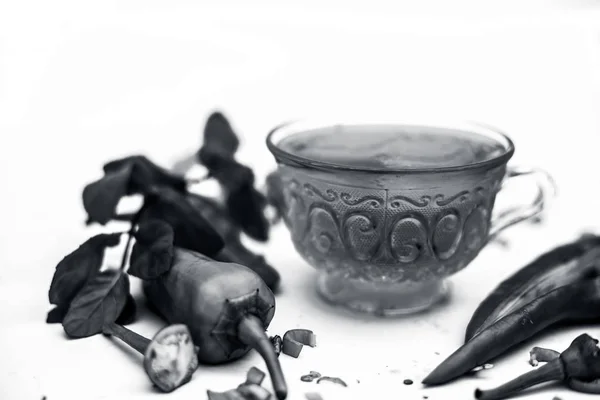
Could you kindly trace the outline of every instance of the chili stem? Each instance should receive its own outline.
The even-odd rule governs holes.
[[[544,348],[540,347],[534,347],[530,352],[530,364],[533,366],[537,366],[539,362],[548,362],[560,356],[560,353],[554,350]]]
[[[287,385],[279,361],[272,344],[265,332],[263,325],[257,317],[252,315],[247,315],[238,323],[238,337],[243,343],[255,349],[263,358],[269,371],[274,390],[276,395],[279,400],[285,400],[287,396]]]
[[[129,329],[117,324],[113,322],[104,326],[103,331],[104,334],[110,335],[118,338],[133,348],[141,354],[144,355],[151,341],[151,340],[144,337],[134,332]]]
[[[561,359],[554,359],[540,368],[526,373],[494,389],[484,390],[477,389],[475,392],[475,398],[481,400],[498,400],[510,397],[525,389],[538,384],[554,380],[565,380],[565,372]]]

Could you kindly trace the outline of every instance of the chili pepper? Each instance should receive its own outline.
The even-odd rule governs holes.
[[[520,309],[502,318],[475,336],[451,355],[423,380],[424,385],[434,385],[441,384],[462,376],[476,367],[486,363],[548,327],[560,322],[587,321],[600,318],[600,278],[596,278],[573,283],[556,289],[534,300]]]
[[[194,342],[202,344],[198,356],[201,363],[218,364],[234,360],[243,356],[252,348],[256,349],[266,362],[277,397],[281,400],[287,397],[287,386],[275,351],[265,331],[273,317],[275,309],[275,300],[272,292],[258,275],[251,270],[239,264],[219,262],[197,253],[175,247],[172,265],[168,271],[156,278],[145,280],[143,284],[144,293],[149,301],[162,317],[170,323],[185,323],[189,328]]]
[[[574,379],[585,382],[600,378],[600,350],[598,347],[598,340],[591,337],[587,334],[583,334],[574,339],[568,348],[557,357],[551,360],[546,364],[539,368],[514,379],[507,383],[493,389],[487,390],[476,389],[475,394],[475,398],[482,400],[498,400],[513,396],[521,391],[538,384],[555,380],[566,381]]]
[[[597,265],[593,262],[598,256],[598,250],[600,246],[600,236],[586,234],[574,242],[563,245],[543,254],[498,285],[493,291],[478,307],[474,313],[466,329],[465,342],[469,340],[501,318],[520,308],[536,298],[554,289],[580,280],[590,275],[598,275]]]
[[[162,329],[150,340],[116,323],[111,323],[103,326],[103,333],[120,339],[144,356],[144,368],[151,381],[163,392],[170,392],[190,381],[192,376],[198,365],[197,353],[198,349],[190,339],[190,333],[187,327],[181,324],[168,326]]]
[[[255,254],[245,247],[241,241],[241,230],[237,224],[220,204],[209,198],[191,193],[187,195],[187,199],[210,224],[215,230],[224,240],[224,247],[213,258],[219,261],[237,263],[245,266],[251,269],[261,277],[272,291],[277,291],[280,281],[280,276],[277,270],[267,263],[263,256]]]

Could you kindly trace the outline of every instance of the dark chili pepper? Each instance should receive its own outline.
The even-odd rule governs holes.
[[[278,399],[283,400],[287,395],[287,387],[278,358],[271,342],[265,332],[275,313],[275,299],[272,292],[258,275],[248,268],[238,264],[219,262],[198,253],[176,247],[170,270],[153,279],[144,280],[143,289],[148,300],[161,316],[170,323],[185,323],[189,328],[194,342],[201,344],[198,356],[200,362],[210,364],[220,364],[240,358],[253,348],[262,356],[266,363]]]
[[[224,240],[224,246],[219,253],[213,256],[214,259],[225,262],[231,262],[243,265],[251,269],[261,277],[272,291],[277,291],[280,281],[280,276],[277,270],[267,263],[263,256],[255,254],[245,247],[241,241],[241,231],[239,227],[223,207],[216,201],[206,197],[190,193],[187,195],[187,199],[212,226],[215,230]]]
[[[424,385],[436,385],[445,383],[466,374],[474,368],[484,364],[547,328],[560,322],[588,321],[600,318],[600,278],[596,278],[573,283],[556,289],[534,300],[520,309],[502,318],[475,336],[451,355],[423,380]]]
[[[564,381],[576,380],[580,382],[588,382],[600,378],[600,352],[598,346],[598,340],[593,338],[586,334],[582,334],[575,339],[568,348],[557,357],[551,360],[546,364],[539,368],[514,379],[507,383],[496,388],[488,390],[483,390],[477,389],[475,392],[475,398],[482,400],[498,400],[510,397],[530,387],[546,382],[555,380]]]
[[[598,275],[597,266],[594,262],[598,253],[589,251],[600,248],[600,236],[587,234],[573,242],[560,246],[540,256],[498,285],[493,291],[478,307],[474,313],[466,329],[465,342],[469,340],[501,318],[522,307],[536,298],[557,288],[580,280],[591,275]]]

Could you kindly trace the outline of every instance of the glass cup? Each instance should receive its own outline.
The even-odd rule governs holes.
[[[488,242],[505,229],[539,214],[555,190],[551,177],[541,169],[506,167],[515,150],[511,139],[492,127],[474,123],[442,124],[417,124],[418,129],[457,130],[479,134],[496,141],[501,147],[500,153],[482,161],[449,166],[433,164],[406,168],[360,167],[309,158],[288,151],[280,146],[282,138],[320,128],[341,125],[337,123],[302,121],[279,126],[268,135],[267,145],[277,162],[277,184],[270,188],[281,196],[283,220],[290,232],[294,247],[307,262],[318,270],[317,291],[328,302],[357,311],[386,316],[414,313],[431,307],[448,295],[447,278],[468,265]],[[531,204],[511,207],[492,216],[496,196],[507,181],[517,178],[531,178],[537,189],[537,195]],[[415,124],[397,124],[398,129],[415,128]]]

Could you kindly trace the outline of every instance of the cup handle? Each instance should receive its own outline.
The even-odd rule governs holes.
[[[555,183],[550,174],[543,170],[535,168],[517,167],[508,167],[504,181],[503,180],[501,190],[506,183],[515,178],[528,176],[536,181],[537,193],[531,204],[511,207],[502,211],[492,218],[491,225],[488,236],[488,242],[494,240],[505,229],[524,221],[529,220],[539,215],[545,208],[549,200],[556,196],[557,190]]]

